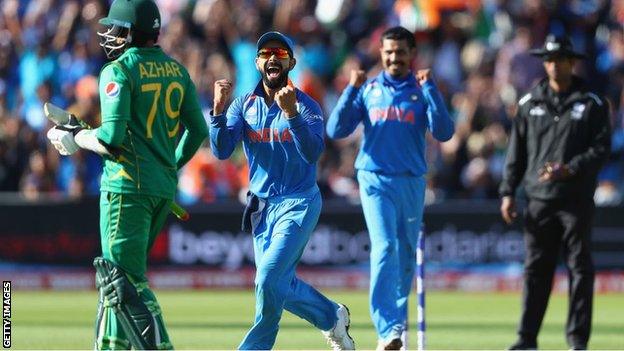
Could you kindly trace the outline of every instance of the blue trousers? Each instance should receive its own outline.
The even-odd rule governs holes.
[[[261,200],[259,211],[252,216],[252,231],[254,238],[254,247],[256,270],[255,286],[256,304],[254,324],[238,347],[241,350],[267,350],[273,347],[278,331],[278,324],[284,309],[306,320],[321,330],[328,330],[334,327],[337,320],[336,312],[338,305],[327,298],[295,275],[295,269],[319,217],[321,208],[321,196],[317,186],[312,189],[294,196],[283,196]]]
[[[389,176],[367,171],[359,170],[357,174],[363,210],[371,241],[370,313],[379,337],[384,340],[390,333],[394,326],[404,326],[407,319],[407,301],[411,289],[416,263],[415,255],[418,233],[421,228],[424,204],[425,184],[424,177],[400,176]]]

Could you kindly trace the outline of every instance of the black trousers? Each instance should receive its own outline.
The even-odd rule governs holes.
[[[590,248],[591,225],[595,206],[592,199],[577,201],[545,201],[530,199],[525,212],[525,230],[524,237],[526,250],[522,313],[518,333],[523,340],[536,341],[548,303],[559,254],[562,250],[564,261],[568,270],[569,286],[569,305],[566,328],[566,338],[570,346],[587,345],[590,336],[592,315],[594,276],[594,268]]]

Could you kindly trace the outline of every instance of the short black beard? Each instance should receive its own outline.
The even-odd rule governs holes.
[[[401,78],[406,75],[403,73],[401,73],[393,74],[389,72],[389,69],[386,69],[386,72],[391,76],[396,79]],[[401,63],[396,64],[399,66],[400,66],[404,65]]]
[[[282,67],[282,71],[276,80],[269,80],[267,71],[265,66],[265,71],[262,75],[262,77],[264,85],[273,90],[286,86],[288,81],[288,70],[284,70]]]

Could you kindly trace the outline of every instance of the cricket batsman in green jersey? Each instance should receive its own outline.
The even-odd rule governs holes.
[[[102,39],[100,44],[111,61],[100,72],[99,83],[102,123],[97,129],[82,129],[78,123],[56,126],[48,134],[55,147],[63,154],[70,154],[81,147],[102,154],[105,160],[101,185],[100,224],[102,255],[94,260],[99,299],[96,327],[95,349],[172,349],[159,305],[146,279],[146,262],[148,253],[168,214],[177,186],[177,172],[194,154],[207,135],[207,126],[202,114],[194,85],[184,67],[168,56],[156,45],[161,21],[158,8],[152,0],[114,0],[107,17],[99,20],[108,30],[98,34]],[[178,143],[181,124],[186,129]]]

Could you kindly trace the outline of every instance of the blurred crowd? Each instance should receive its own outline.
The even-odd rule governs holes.
[[[568,33],[576,48],[590,57],[578,65],[578,74],[586,78],[595,90],[609,99],[612,108],[613,150],[610,161],[601,172],[600,184],[595,196],[598,205],[620,205],[624,189],[624,29],[624,1],[614,0],[195,0],[156,0],[161,10],[163,28],[158,42],[165,51],[186,66],[194,81],[207,119],[211,107],[213,82],[225,77],[235,82],[235,97],[254,88],[260,78],[254,64],[256,39],[266,30],[278,30],[290,35],[296,44],[295,56],[299,62],[290,76],[295,85],[316,99],[328,115],[348,81],[350,70],[361,67],[371,76],[380,71],[379,54],[380,35],[388,26],[401,25],[416,33],[418,54],[414,68],[431,67],[456,123],[456,135],[447,143],[428,142],[428,203],[458,198],[469,199],[497,198],[497,187],[502,174],[508,134],[518,99],[544,74],[541,61],[527,54],[528,49],[541,46],[547,33]],[[107,14],[108,0],[1,0],[0,11],[0,192],[21,192],[25,197],[35,199],[42,195],[79,197],[98,194],[101,159],[93,153],[79,152],[69,157],[60,157],[44,137],[49,125],[43,114],[42,103],[49,100],[95,125],[99,123],[98,73],[105,61],[96,32],[104,30],[96,21]],[[206,144],[180,173],[179,200],[186,205],[238,197],[247,189],[247,173],[245,158],[240,148],[229,161],[217,161]],[[326,142],[326,150],[320,162],[318,178],[325,198],[343,197],[356,202],[358,197],[353,165],[362,133],[356,133],[347,139]]]

